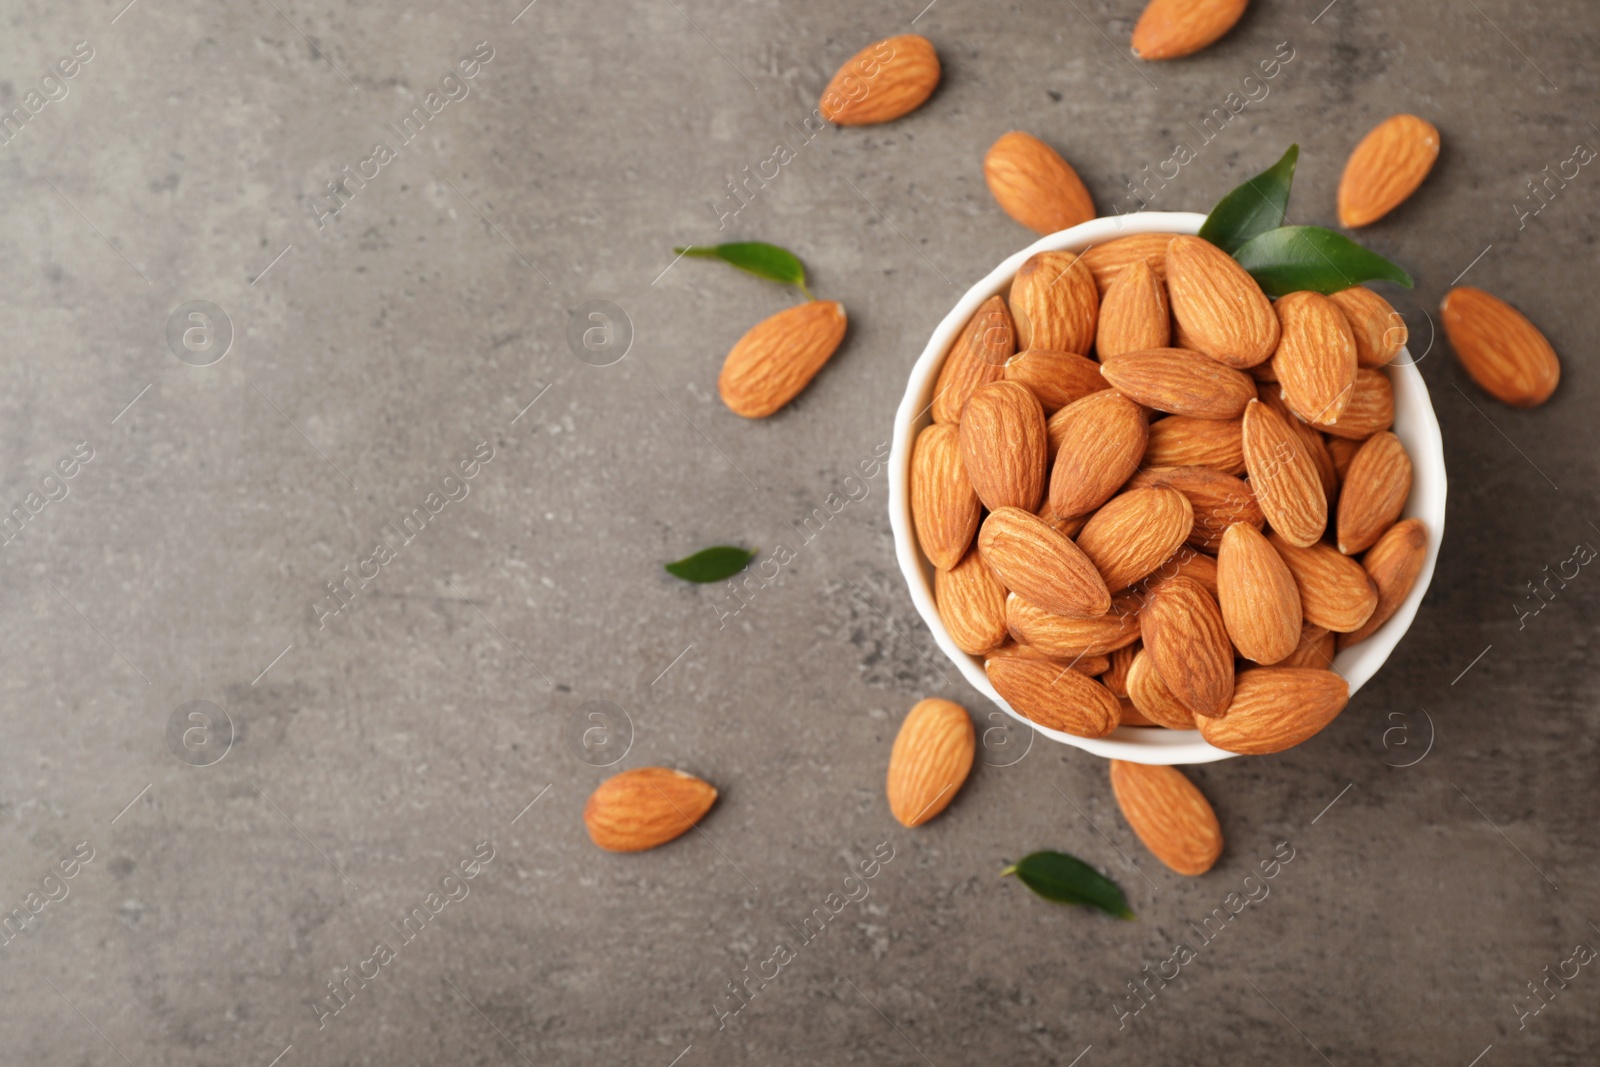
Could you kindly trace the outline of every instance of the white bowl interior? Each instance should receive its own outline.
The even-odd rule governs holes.
[[[1010,715],[1048,737],[1104,757],[1149,764],[1197,764],[1234,756],[1205,742],[1197,730],[1178,731],[1161,728],[1121,727],[1105,738],[1083,738],[1039,726],[1013,710],[991,686],[980,659],[959,650],[939,618],[933,594],[933,568],[917,544],[910,512],[909,473],[912,445],[918,433],[931,422],[930,407],[938,371],[948,350],[980,304],[992,296],[1005,293],[1023,261],[1040,251],[1080,250],[1137,232],[1197,234],[1205,216],[1196,213],[1146,212],[1095,220],[1045,237],[1008,258],[964,295],[936,329],[914,367],[894,423],[889,471],[890,515],[899,565],[908,583],[913,602],[941,649],[973,687]],[[1432,578],[1444,529],[1446,475],[1439,427],[1424,382],[1405,349],[1388,369],[1394,389],[1395,411],[1393,430],[1407,449],[1414,467],[1413,488],[1403,516],[1421,518],[1428,530],[1427,556],[1415,586],[1395,614],[1371,637],[1337,654],[1333,665],[1348,681],[1352,694],[1378,671],[1410,625]]]

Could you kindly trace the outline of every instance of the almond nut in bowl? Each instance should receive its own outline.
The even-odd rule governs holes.
[[[1104,494],[1087,492],[1091,487],[1074,483],[1076,463],[1065,464],[1057,486],[1054,472],[1045,479],[1048,490],[1038,506],[1038,518],[1020,522],[1029,515],[1016,507],[1005,511],[1020,513],[1019,521],[986,527],[987,537],[974,532],[968,549],[995,574],[1029,554],[1034,546],[1015,543],[1035,529],[1043,531],[1036,539],[1069,542],[1061,552],[1078,544],[1084,529],[1090,527],[1092,555],[1118,580],[1147,567],[1150,550],[1165,551],[1168,544],[1179,545],[1163,568],[1122,589],[1108,588],[1111,598],[1110,611],[1098,613],[1089,610],[1099,604],[1074,606],[1077,613],[1089,612],[1088,619],[1053,613],[1028,600],[1027,593],[1007,586],[1007,624],[1019,644],[1006,644],[978,656],[962,650],[941,620],[936,603],[934,567],[919,545],[912,517],[912,453],[919,434],[934,422],[932,410],[941,365],[973,316],[986,301],[1009,299],[1012,282],[1025,262],[1038,253],[1067,251],[1083,254],[1102,296],[1112,276],[1126,270],[1122,248],[1143,254],[1147,246],[1159,249],[1159,242],[1147,237],[1141,242],[1131,242],[1097,256],[1091,250],[1136,235],[1196,235],[1206,217],[1195,213],[1146,212],[1093,220],[1047,236],[1009,258],[967,292],[938,326],[911,372],[909,383],[896,415],[889,468],[891,520],[899,565],[908,583],[912,600],[944,654],[957,666],[968,683],[1008,713],[1052,739],[1075,746],[1106,758],[1146,764],[1194,764],[1223,759],[1241,752],[1277,750],[1279,741],[1246,735],[1241,742],[1233,734],[1276,725],[1267,721],[1246,723],[1231,731],[1220,727],[1229,720],[1200,717],[1210,736],[1233,750],[1208,744],[1198,729],[1119,725],[1108,733],[1098,730],[1082,731],[1100,735],[1085,736],[1044,725],[1039,719],[1050,720],[1047,708],[1033,708],[1033,718],[1001,698],[985,667],[985,661],[999,661],[1008,690],[1014,699],[1032,700],[1035,695],[1029,686],[1008,684],[1023,666],[1014,657],[1043,658],[1061,671],[1073,661],[1059,655],[1079,640],[1084,663],[1104,660],[1094,636],[1112,628],[1122,633],[1173,575],[1184,574],[1194,579],[1169,590],[1211,604],[1211,596],[1229,597],[1233,585],[1227,582],[1219,592],[1214,579],[1208,583],[1203,575],[1216,573],[1214,557],[1226,528],[1211,529],[1217,524],[1220,505],[1206,498],[1192,517],[1196,524],[1184,538],[1181,530],[1162,531],[1161,545],[1154,546],[1154,535],[1147,531],[1121,538],[1116,531],[1119,524],[1108,517],[1091,526],[1100,506],[1084,511],[1082,502]],[[1325,570],[1348,585],[1355,580],[1349,565],[1363,566],[1374,595],[1355,597],[1355,589],[1336,606],[1352,609],[1338,612],[1340,625],[1355,621],[1355,608],[1364,608],[1376,598],[1377,606],[1348,636],[1339,635],[1339,649],[1331,665],[1353,693],[1377,672],[1412,622],[1432,576],[1444,529],[1446,476],[1439,428],[1423,380],[1403,346],[1391,362],[1375,370],[1388,381],[1392,395],[1392,425],[1379,426],[1386,418],[1376,417],[1372,426],[1344,427],[1342,415],[1329,422],[1313,417],[1300,420],[1277,453],[1253,442],[1246,466],[1254,465],[1254,471],[1230,470],[1230,474],[1247,475],[1239,484],[1249,485],[1249,475],[1262,484],[1290,454],[1305,455],[1328,440],[1339,440],[1340,434],[1362,438],[1387,430],[1402,448],[1411,465],[1410,491],[1390,533],[1366,551],[1366,556],[1340,556],[1337,545],[1336,507],[1330,507],[1324,539],[1299,553],[1306,556],[1297,572],[1292,560],[1289,568],[1299,582],[1315,583]],[[1179,490],[1197,476],[1150,471],[1151,467],[1214,467],[1219,461],[1206,461],[1207,450],[1176,448],[1182,442],[1165,442],[1175,434],[1155,431],[1166,419],[1186,419],[1197,434],[1203,428],[1219,441],[1231,435],[1230,452],[1239,451],[1239,421],[1214,418],[1222,409],[1210,410],[1221,384],[1230,394],[1253,387],[1242,379],[1251,378],[1262,402],[1249,409],[1259,417],[1267,406],[1280,415],[1295,408],[1282,394],[1283,386],[1268,373],[1251,373],[1270,369],[1270,362],[1245,367],[1242,375],[1211,374],[1203,379],[1173,381],[1170,398],[1137,387],[1132,399],[1151,427],[1150,440],[1163,439],[1162,455],[1194,456],[1177,462],[1152,463],[1147,453],[1142,470],[1117,491],[1125,494],[1158,485],[1170,485]],[[1056,436],[1056,425],[1096,418],[1109,408],[1091,392],[1081,399],[1050,416],[1049,467],[1055,471],[1058,447],[1081,447]],[[1238,662],[1235,673],[1243,692],[1255,692],[1251,671],[1275,665],[1284,679],[1296,668],[1311,666],[1305,659],[1320,652],[1321,644],[1302,655],[1300,648],[1276,665]],[[1396,491],[1385,482],[1376,489],[1352,487],[1373,497],[1372,506],[1355,516],[1376,515],[1380,522],[1391,521]],[[1112,707],[1121,697],[1107,688],[1101,700],[1102,682],[1079,673],[1068,682],[1096,707]],[[1152,355],[1129,361],[1118,353],[1117,373],[1107,376],[1106,388],[1124,371],[1175,359],[1169,355]],[[1402,568],[1384,565],[1401,541],[1421,549],[1420,567],[1413,558]],[[1172,305],[1178,328],[1170,343],[1174,349],[1190,347],[1182,329],[1183,300]],[[1259,529],[1260,508],[1254,499],[1243,501],[1239,519]],[[1350,552],[1383,532],[1375,524],[1361,527],[1359,539],[1344,546]],[[1306,723],[1276,724],[1288,744],[1305,731]],[[1172,413],[1180,400],[1203,411],[1210,419]],[[1216,626],[1198,628],[1196,640],[1225,641]],[[1311,492],[1330,483],[1297,478],[1295,491]],[[1201,658],[1176,656],[1180,664],[1190,659],[1221,669],[1221,661],[1209,654]],[[1415,570],[1415,578],[1404,596],[1398,594],[1404,578],[1395,576]],[[1318,466],[1334,470],[1333,450],[1326,456],[1317,456]],[[1367,404],[1377,416],[1388,416],[1386,395],[1383,404]],[[952,546],[944,546],[946,557],[967,558]],[[960,412],[946,410],[944,422],[959,421]],[[1309,601],[1323,613],[1323,597],[1312,595]],[[1386,434],[1378,448],[1395,449]],[[1364,369],[1357,376],[1356,391],[1363,389],[1361,375],[1371,373]],[[1425,531],[1426,546],[1417,545],[1419,531]],[[1012,357],[1013,362],[1026,359],[1029,349]],[[1178,508],[1171,517],[1181,525],[1182,509]],[[1121,510],[1135,510],[1131,500],[1121,504]],[[1100,272],[1108,275],[1106,285],[1098,282]],[[1358,407],[1359,396],[1348,405],[1353,410]],[[1122,641],[1136,640],[1136,624],[1133,633]],[[1221,509],[1223,527],[1227,526],[1225,509]],[[1165,405],[1158,408],[1149,403],[1154,399]],[[1089,351],[1075,356],[1094,358]],[[1154,501],[1158,494],[1144,493]]]

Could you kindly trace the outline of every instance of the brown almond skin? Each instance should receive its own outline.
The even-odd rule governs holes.
[[[1228,527],[1237,522],[1243,522],[1259,530],[1265,523],[1264,515],[1249,484],[1239,478],[1211,469],[1198,467],[1149,468],[1137,472],[1126,485],[1127,489],[1155,486],[1163,486],[1177,490],[1189,500],[1195,519],[1186,543],[1207,552],[1214,552],[1219,546]]]
[[[977,541],[983,557],[1006,587],[1050,612],[1084,618],[1106,614],[1111,604],[1110,593],[1096,568],[1075,544],[1032,513],[1012,506],[994,510],[982,523]]]
[[[1135,656],[1129,670],[1126,682],[1129,698],[1143,715],[1160,726],[1170,729],[1189,730],[1196,728],[1196,715],[1180,701],[1165,684],[1147,651],[1141,649]]]
[[[1203,739],[1217,748],[1240,754],[1261,755],[1283,751],[1312,737],[1335,719],[1348,702],[1348,686],[1344,678],[1332,671],[1309,668],[1261,667],[1239,673],[1233,701],[1224,717],[1198,720]]]
[[[1005,600],[1005,615],[1008,631],[1018,642],[1041,655],[1064,661],[1072,661],[1081,656],[1105,655],[1139,640],[1140,628],[1136,605],[1126,600],[1113,603],[1113,608],[1102,615],[1089,618],[1070,617],[1051,612],[1012,592]]]
[[[1305,547],[1292,545],[1275,531],[1268,538],[1294,575],[1300,595],[1303,614],[1307,621],[1339,633],[1356,631],[1369,619],[1378,604],[1378,594],[1375,586],[1359,563],[1324,542]]]
[[[1148,432],[1145,414],[1139,406],[1113,390],[1099,391],[1060,410],[1047,424],[1047,432],[1056,449],[1048,490],[1051,511],[1060,517],[1071,517],[1088,513],[1103,504],[1134,472],[1145,454]]]
[[[1409,197],[1424,181],[1438,156],[1440,143],[1438,130],[1429,122],[1411,114],[1399,114],[1386,119],[1366,135],[1349,157],[1338,189],[1338,209],[1341,225],[1352,228],[1368,225],[1387,214]]]
[[[841,303],[813,300],[770,316],[747,332],[730,350],[718,380],[720,395],[729,409],[746,418],[761,418],[771,415],[797,396],[828,361],[844,337],[847,321]]]
[[[1172,415],[1150,424],[1143,462],[1145,467],[1171,467],[1194,466],[1218,470],[1228,474],[1240,475],[1246,472],[1242,441],[1242,423],[1240,419],[1223,420],[1199,419],[1188,416]]]
[[[1386,371],[1380,368],[1362,368],[1357,370],[1352,397],[1336,423],[1309,422],[1312,427],[1333,436],[1361,440],[1388,429],[1393,425],[1394,409],[1393,387]]]
[[[1017,354],[1005,366],[1004,380],[1017,382],[1029,388],[1039,400],[1047,417],[1090,394],[1111,388],[1102,375],[1099,363],[1076,353],[1046,349],[1031,348]]]
[[[1093,219],[1097,214],[1088,190],[1071,166],[1051,147],[1032,135],[1019,131],[1013,131],[1000,136],[989,149],[984,160],[985,180],[996,201],[1011,218],[1041,235],[1053,233]]]
[[[1342,649],[1367,638],[1391,618],[1410,593],[1423,567],[1427,552],[1427,533],[1425,525],[1420,519],[1405,519],[1390,527],[1365,554],[1361,563],[1378,591],[1378,604],[1366,622],[1353,631],[1337,636],[1338,647]]]
[[[1212,868],[1223,850],[1223,836],[1216,814],[1200,790],[1176,768],[1110,760],[1110,777],[1114,794],[1128,824],[1157,859],[1181,876],[1199,876]]]
[[[822,94],[818,108],[824,118],[838,125],[872,125],[897,119],[919,107],[929,98],[941,79],[941,66],[932,43],[919,35],[900,35],[876,42],[861,50],[838,70]]]
[[[1228,633],[1240,655],[1263,665],[1274,664],[1289,656],[1300,643],[1303,620],[1298,589],[1292,573],[1264,535],[1249,525],[1236,524],[1225,533],[1218,556],[1219,605]]]
[[[1081,251],[1080,258],[1093,274],[1098,290],[1103,298],[1116,278],[1132,263],[1145,262],[1150,266],[1157,279],[1164,283],[1166,250],[1175,234],[1165,233],[1140,233],[1117,238]]]
[[[1184,235],[1173,237],[1167,252],[1167,291],[1173,313],[1183,329],[1185,340],[1197,350],[1237,370],[1252,367],[1270,358],[1279,343],[1280,323],[1273,306],[1254,279],[1227,253],[1203,238]]]
[[[1409,336],[1403,317],[1379,294],[1363,285],[1330,294],[1329,299],[1337,305],[1350,325],[1356,345],[1358,367],[1375,368],[1389,364],[1406,344]]]
[[[1008,655],[988,658],[985,671],[996,691],[1017,712],[1032,721],[1048,728],[1083,737],[1103,737],[1114,731],[1119,723],[1121,710],[1119,700],[1097,681],[1074,670],[1049,661],[1028,656]]]
[[[1251,485],[1268,523],[1291,544],[1303,547],[1319,541],[1327,526],[1328,506],[1326,493],[1315,463],[1301,440],[1281,415],[1260,401],[1252,401],[1246,410],[1243,421],[1243,451]]]
[[[935,599],[941,621],[958,647],[970,655],[982,655],[1000,646],[1008,636],[1006,617],[1006,591],[975,547],[953,568],[935,572]]]
[[[1124,353],[1166,348],[1170,343],[1171,321],[1164,285],[1146,260],[1139,260],[1127,266],[1102,297],[1097,328],[1096,353],[1101,362]]]
[[[1274,666],[1283,667],[1311,667],[1331,670],[1336,650],[1335,635],[1327,629],[1308,622],[1303,622],[1299,641],[1294,651]]]
[[[1330,435],[1326,437],[1326,447],[1333,461],[1338,479],[1341,484],[1347,472],[1349,464],[1364,442],[1363,440],[1357,440]]]
[[[914,443],[910,471],[911,508],[919,545],[934,567],[941,571],[954,567],[966,553],[976,533],[982,512],[980,501],[970,482],[962,455],[957,426],[935,423],[923,428]]]
[[[933,420],[944,423],[958,423],[966,402],[977,388],[1003,378],[1005,365],[1016,351],[1015,329],[1010,312],[1003,298],[996,296],[985,301],[972,316],[947,355],[939,373],[931,406]]]
[[[1152,728],[1161,725],[1148,719],[1133,705],[1132,701],[1125,696],[1118,696],[1120,708],[1120,726],[1125,727]],[[1103,675],[1101,681],[1105,684]]]
[[[1127,352],[1109,357],[1102,352],[1103,377],[1117,390],[1135,402],[1162,412],[1206,419],[1232,419],[1241,416],[1247,403],[1257,397],[1257,387],[1250,376],[1197,353],[1175,348],[1159,348]]]
[[[1188,538],[1194,522],[1193,507],[1183,494],[1170,487],[1135,488],[1114,497],[1094,513],[1078,535],[1076,543],[1101,573],[1109,589],[1122,589],[1139,581],[1157,570]]]
[[[1134,27],[1131,42],[1134,55],[1143,60],[1166,60],[1184,57],[1200,51],[1225,35],[1240,20],[1248,5],[1248,0],[1151,0]]]
[[[1232,645],[1216,600],[1196,580],[1179,576],[1159,584],[1140,613],[1142,638],[1164,682],[1183,704],[1201,716],[1215,716],[1225,714],[1233,691],[1234,658]]]
[[[1066,251],[1049,251],[1035,254],[1023,263],[1013,280],[1009,296],[1009,305],[1015,324],[1018,345],[1022,348],[1042,348],[1079,353],[1088,353],[1095,340],[1099,310],[1098,294],[1091,274],[1074,253]]]
[[[1384,432],[1369,438],[1352,460],[1340,499],[1337,518],[1337,545],[1342,554],[1353,555],[1371,547],[1398,518],[1410,494],[1412,483],[1412,464],[1404,447],[1394,433]]]
[[[1137,640],[1133,643],[1108,653],[1108,669],[1099,676],[1100,681],[1115,695],[1122,698],[1127,696],[1126,678],[1137,653],[1143,645]],[[1123,725],[1135,725],[1128,721],[1125,706],[1123,721]]]
[[[602,849],[620,852],[641,851],[659,846],[685,833],[707,813],[717,797],[717,790],[706,782],[684,772],[658,767],[643,767],[622,772],[606,780],[589,796],[582,818],[593,842]]]
[[[1006,656],[1026,657],[1052,664],[1058,668],[1072,668],[1076,673],[1089,677],[1096,677],[1110,667],[1108,655],[1076,652],[1068,656],[1049,656],[1037,648],[1011,641],[987,654],[986,660]]]
[[[1269,387],[1262,390],[1261,401],[1280,415],[1286,424],[1300,440],[1313,461],[1331,510],[1337,494],[1339,479],[1337,468],[1327,447],[1324,435],[1293,412],[1283,398],[1280,389]]]
[[[885,789],[892,814],[905,828],[919,826],[938,815],[952,801],[969,774],[975,752],[975,730],[966,708],[945,699],[927,698],[914,705],[902,723],[891,752]]]
[[[964,409],[959,426],[959,437],[967,474],[980,501],[992,512],[1008,506],[1034,512],[1043,498],[1048,461],[1046,420],[1040,403],[1030,390],[1016,382],[1000,381],[983,386],[972,395]]]
[[[1516,407],[1539,406],[1551,396],[1560,380],[1560,363],[1551,344],[1526,316],[1495,296],[1474,287],[1458,287],[1447,293],[1441,305],[1441,322],[1461,364],[1482,389],[1503,402]]]
[[[1217,595],[1216,566],[1215,558],[1185,544],[1154,572],[1139,582],[1113,595],[1113,609],[1125,602],[1132,604],[1136,610],[1142,607],[1161,584],[1175,577],[1188,577],[1198,582],[1214,599]]]
[[[1295,291],[1280,298],[1274,306],[1281,324],[1281,337],[1271,361],[1285,400],[1298,415],[1312,423],[1335,424],[1350,401],[1355,387],[1357,360],[1355,340],[1349,324],[1336,304],[1320,293]]]

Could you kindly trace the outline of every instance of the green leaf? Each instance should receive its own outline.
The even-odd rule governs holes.
[[[1039,896],[1058,903],[1092,906],[1118,918],[1130,919],[1134,917],[1120,888],[1091,867],[1072,856],[1048,850],[1032,853],[1001,872],[1002,876],[1015,874],[1022,883]]]
[[[1298,155],[1298,145],[1294,144],[1272,167],[1237,187],[1222,198],[1212,210],[1199,232],[1200,236],[1233,255],[1248,240],[1283,225]]]
[[[763,242],[735,242],[709,246],[688,246],[673,249],[679,254],[700,258],[717,258],[757,276],[798,287],[810,298],[806,285],[805,270],[799,259],[783,248]]]
[[[1406,272],[1388,260],[1342,235],[1324,228],[1311,226],[1287,226],[1268,231],[1249,240],[1234,253],[1234,257],[1255,279],[1269,296],[1281,296],[1294,291],[1310,290],[1325,294],[1339,291],[1370,280],[1386,280],[1411,289],[1414,283]]]
[[[756,555],[756,551],[730,546],[714,546],[702,550],[683,559],[665,564],[665,571],[677,577],[694,583],[708,583],[720,581],[741,571]]]

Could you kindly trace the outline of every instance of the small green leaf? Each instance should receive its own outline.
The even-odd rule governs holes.
[[[1294,144],[1272,167],[1237,187],[1222,198],[1212,210],[1199,232],[1200,236],[1231,254],[1252,238],[1283,225],[1298,155],[1298,145]]]
[[[1291,292],[1309,290],[1325,294],[1339,291],[1370,280],[1386,280],[1411,289],[1414,283],[1406,272],[1388,260],[1342,235],[1324,228],[1311,226],[1287,226],[1268,231],[1249,240],[1234,253],[1234,257],[1255,279],[1269,296],[1281,296]]]
[[[723,580],[741,571],[756,555],[756,551],[730,546],[713,546],[679,560],[664,565],[665,570],[676,577],[695,583],[708,583]]]
[[[805,270],[798,258],[783,248],[763,242],[735,242],[709,246],[688,246],[673,249],[679,254],[700,258],[717,258],[757,276],[798,287],[810,298],[806,285]]]
[[[1015,874],[1022,883],[1039,896],[1058,903],[1092,906],[1118,918],[1130,919],[1134,917],[1120,888],[1091,867],[1072,856],[1048,850],[1031,853],[1004,871],[1000,875]]]

